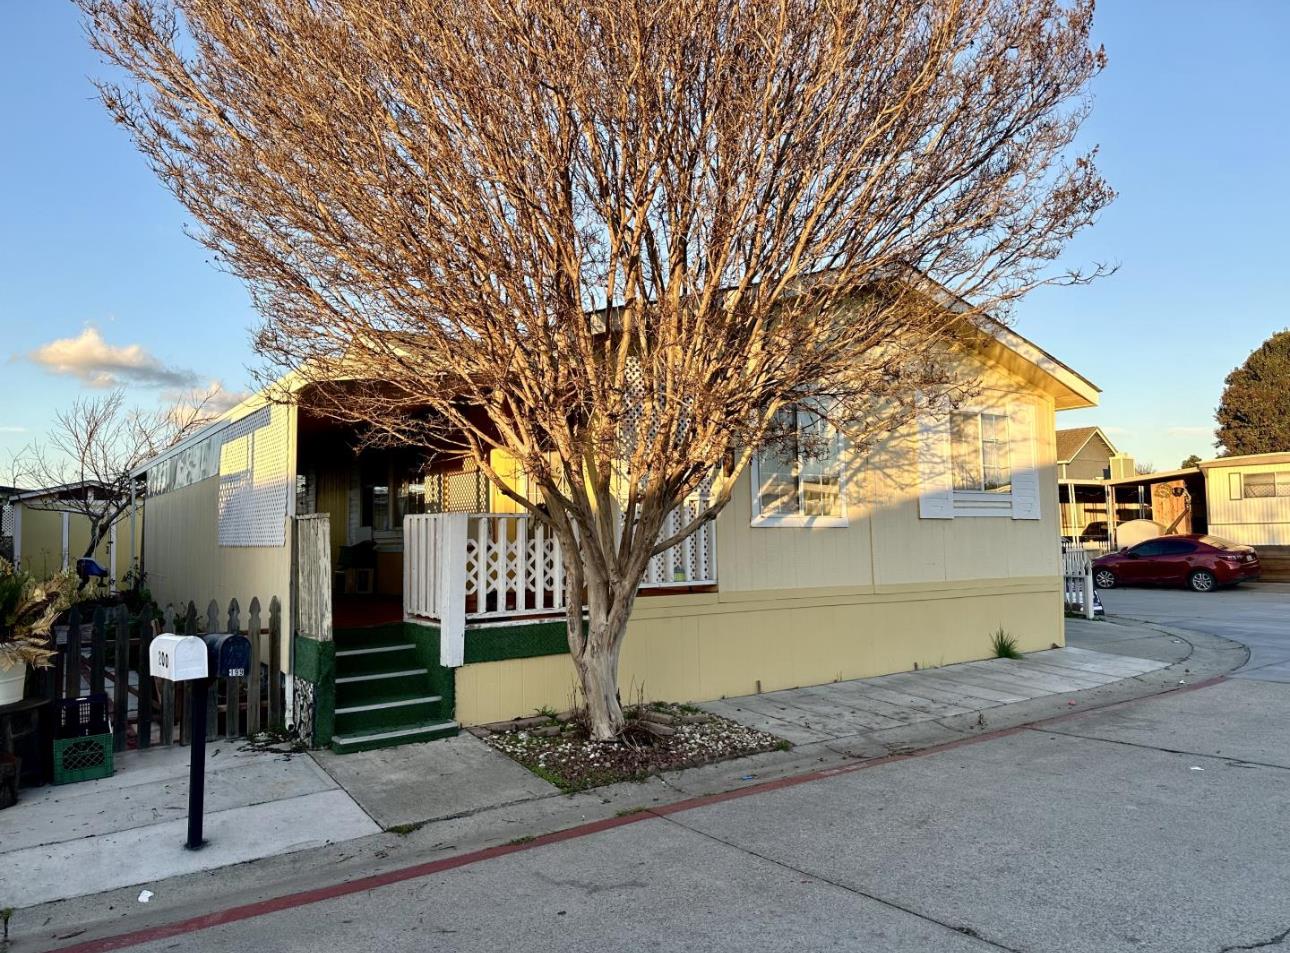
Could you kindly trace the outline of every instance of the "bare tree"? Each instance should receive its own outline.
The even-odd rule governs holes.
[[[35,444],[17,458],[14,468],[29,488],[56,490],[47,497],[26,501],[31,508],[68,511],[86,518],[91,532],[83,557],[90,557],[131,503],[132,474],[139,466],[210,420],[204,395],[196,394],[160,411],[145,411],[127,407],[124,390],[118,389],[101,395],[78,397],[68,409],[58,412],[46,444]]]
[[[936,401],[952,389],[954,340],[1046,281],[1082,281],[1096,275],[1045,270],[1113,196],[1087,155],[1065,156],[1088,107],[1085,88],[1105,57],[1088,46],[1093,0],[205,0],[80,0],[93,45],[128,78],[99,86],[105,104],[202,227],[201,239],[249,286],[264,320],[256,344],[269,361],[318,383],[311,400],[325,414],[367,425],[371,441],[446,449],[474,460],[496,487],[550,525],[562,545],[568,586],[568,639],[596,738],[612,739],[622,727],[616,672],[626,624],[649,559],[717,515],[753,454],[782,436],[783,410],[807,403],[832,418],[862,447],[908,416],[916,392]],[[677,534],[659,539],[666,516],[707,480],[709,505]],[[489,462],[496,448],[515,455],[536,491],[526,496],[501,481]]]

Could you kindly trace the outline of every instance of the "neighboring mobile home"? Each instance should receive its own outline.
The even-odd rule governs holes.
[[[1290,547],[1290,452],[1221,457],[1200,463],[1199,467],[1204,476],[1208,506],[1208,531],[1216,536],[1258,547]]]
[[[962,357],[963,376],[980,382],[971,403],[952,414],[923,416],[862,455],[836,433],[829,453],[795,461],[769,454],[753,466],[716,522],[653,561],[631,619],[620,666],[623,697],[697,701],[977,659],[990,655],[990,634],[1003,627],[1026,652],[1064,643],[1054,413],[1097,404],[1097,388],[1021,336],[993,324]],[[512,512],[482,477],[454,460],[406,451],[353,451],[355,434],[296,405],[273,405],[260,395],[147,464],[143,562],[152,592],[162,603],[280,597],[296,623],[281,658],[299,723],[311,725],[315,741],[348,750],[436,737],[466,726],[570,705],[576,679],[565,645],[560,558],[555,541],[528,516]]]
[[[64,570],[75,568],[77,559],[84,556],[90,540],[91,528],[89,519],[69,502],[75,499],[79,508],[86,499],[92,502],[100,485],[88,481],[36,490],[16,490],[9,496],[5,520],[12,537],[13,562],[19,568],[42,580]],[[108,572],[109,583],[114,583],[128,568],[131,554],[127,527],[120,518],[95,549],[91,557]]]

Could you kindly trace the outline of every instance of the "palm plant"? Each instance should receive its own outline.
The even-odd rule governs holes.
[[[6,560],[0,558],[0,671],[7,671],[17,665],[24,664],[39,668],[49,667],[54,654],[51,645],[52,627],[59,614],[72,605],[75,596],[77,580],[71,572],[60,573],[44,583],[37,583],[32,576],[18,570]]]

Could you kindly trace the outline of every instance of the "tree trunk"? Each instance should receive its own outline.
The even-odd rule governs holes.
[[[618,670],[621,647],[643,569],[613,581],[604,577],[575,545],[563,549],[566,575],[566,619],[568,627],[570,652],[579,678],[579,687],[585,701],[589,734],[596,741],[613,741],[621,735],[625,722],[618,686]],[[584,598],[588,617],[583,621]]]
[[[604,623],[588,626],[586,649],[583,656],[573,658],[586,704],[589,733],[593,740],[612,741],[622,733],[625,722],[621,701],[618,691],[618,657],[626,619],[615,634]]]
[[[87,559],[92,558],[96,549],[100,542],[106,528],[102,526],[102,521],[90,519],[90,530],[87,548],[81,558]]]

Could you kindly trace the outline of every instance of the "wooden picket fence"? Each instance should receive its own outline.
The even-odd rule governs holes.
[[[118,752],[127,748],[132,712],[138,748],[189,742],[191,738],[188,685],[151,678],[148,645],[162,631],[184,635],[233,632],[245,633],[251,645],[251,662],[244,677],[211,680],[207,696],[207,740],[247,738],[284,725],[284,688],[281,664],[282,616],[280,599],[272,597],[265,620],[258,597],[251,600],[243,626],[240,604],[234,598],[224,611],[213,599],[200,617],[194,601],[178,609],[171,604],[160,612],[148,605],[135,617],[123,606],[94,608],[88,620],[74,607],[59,645],[51,686],[54,699],[78,698],[88,694],[110,694],[113,743]]]

